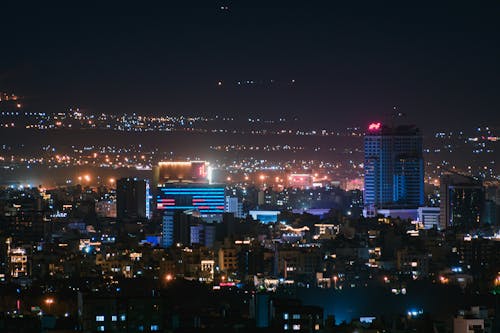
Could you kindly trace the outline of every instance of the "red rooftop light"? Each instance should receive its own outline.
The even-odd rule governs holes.
[[[371,123],[368,128],[371,131],[375,131],[380,129],[381,127],[381,123],[379,122],[377,123]]]

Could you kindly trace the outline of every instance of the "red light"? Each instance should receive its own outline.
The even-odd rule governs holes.
[[[371,131],[376,131],[380,129],[381,127],[381,123],[379,122],[377,123],[371,123],[368,128]]]
[[[203,163],[199,168],[199,176],[204,177],[206,177],[205,165]]]

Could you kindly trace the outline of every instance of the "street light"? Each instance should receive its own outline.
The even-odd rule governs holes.
[[[45,298],[45,303],[48,307],[49,311],[47,312],[51,312],[51,307],[54,302],[54,299],[52,298],[47,298],[46,300]]]

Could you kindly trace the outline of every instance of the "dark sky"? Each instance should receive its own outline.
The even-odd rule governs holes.
[[[424,127],[433,128],[448,123],[450,128],[500,122],[500,2],[470,1],[443,2],[401,1],[392,3],[380,1],[204,1],[164,1],[161,7],[136,1],[133,6],[27,7],[12,8],[1,12],[0,91],[12,91],[27,97],[27,105],[31,110],[61,111],[71,106],[79,106],[88,112],[198,115],[221,114],[278,117],[282,115],[317,120],[326,118],[329,125],[357,125],[386,117],[395,104],[408,115],[408,119]],[[254,80],[255,84],[238,86],[236,81]]]

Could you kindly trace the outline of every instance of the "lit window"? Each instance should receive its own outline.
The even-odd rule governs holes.
[[[300,330],[300,324],[294,324],[293,326],[293,330]]]
[[[290,319],[289,318],[289,314],[288,313],[284,313],[283,315],[283,319],[286,320]]]
[[[120,320],[123,321],[127,320],[126,319],[126,315],[124,314],[123,314],[120,316]]]
[[[319,324],[315,324],[315,328],[313,329],[318,330],[320,329],[320,325]]]
[[[103,322],[105,320],[104,317],[105,316],[96,316],[96,322]]]
[[[284,325],[283,329],[286,330],[290,329],[289,328],[289,325],[288,324],[284,324]]]
[[[103,326],[98,326],[97,329],[98,332],[104,332],[105,331],[105,327]]]
[[[159,331],[159,325],[151,325],[151,331]]]
[[[115,315],[114,314],[111,318],[111,319],[113,322],[117,321],[117,316]]]
[[[300,319],[300,314],[293,314],[293,317],[291,318],[296,319]]]

